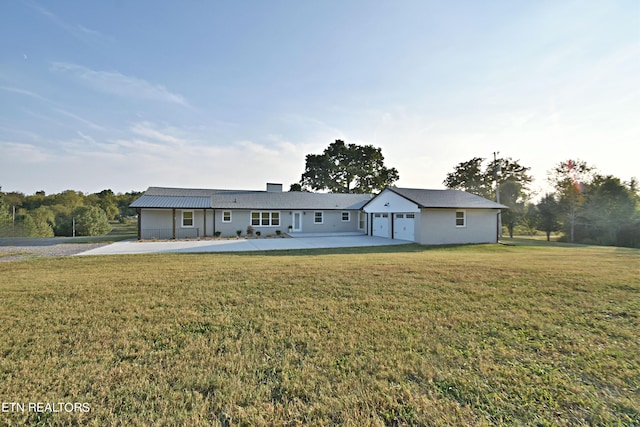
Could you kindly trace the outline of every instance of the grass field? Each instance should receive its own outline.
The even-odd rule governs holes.
[[[615,248],[549,245],[541,241],[530,247],[515,239],[516,246],[490,245],[438,248],[409,246],[346,250],[229,254],[182,254],[34,259],[0,264],[0,400],[24,404],[25,409],[0,412],[0,424],[65,425],[498,425],[640,425],[640,251]],[[78,402],[90,405],[90,412],[29,412],[28,402]]]

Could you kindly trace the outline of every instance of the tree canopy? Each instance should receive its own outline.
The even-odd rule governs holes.
[[[532,178],[529,174],[530,168],[520,165],[519,161],[511,158],[502,158],[489,162],[483,169],[483,164],[486,159],[479,157],[474,157],[468,161],[462,162],[455,166],[453,172],[448,173],[443,183],[447,188],[463,190],[489,199],[495,199],[496,190],[495,185],[496,181],[500,186],[507,182],[515,183],[518,188],[518,199],[526,198]],[[513,192],[515,186],[511,185],[505,193],[506,196]]]
[[[302,190],[327,190],[334,193],[370,193],[381,190],[397,181],[399,177],[398,171],[394,168],[388,168],[384,166],[384,158],[380,149],[370,145],[345,144],[343,140],[337,140],[327,147],[321,155],[312,154],[306,155],[305,171],[302,175],[300,185]]]
[[[73,231],[73,223],[75,218],[77,235],[94,235],[108,232],[108,220],[118,219],[137,214],[128,207],[142,192],[131,192],[123,194],[115,194],[109,188],[98,193],[86,195],[78,191],[68,190],[55,194],[46,195],[44,191],[39,191],[32,195],[26,195],[20,192],[0,192],[0,237],[10,236],[33,237],[71,236]]]

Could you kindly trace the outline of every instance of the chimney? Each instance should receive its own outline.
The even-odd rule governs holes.
[[[269,192],[282,192],[283,190],[283,184],[273,183],[267,183],[266,186],[266,191]]]

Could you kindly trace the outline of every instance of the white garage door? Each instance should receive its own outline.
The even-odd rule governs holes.
[[[411,213],[407,213],[405,214],[395,214],[394,221],[394,239],[404,240],[411,241],[415,241],[415,214]]]
[[[391,237],[390,232],[390,227],[389,214],[385,213],[375,213],[373,220],[373,236],[389,238]]]

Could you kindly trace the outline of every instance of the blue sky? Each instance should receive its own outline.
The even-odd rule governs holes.
[[[287,187],[301,178],[306,154],[319,153],[335,139],[381,147],[387,165],[399,169],[401,187],[438,188],[455,165],[476,156],[490,158],[495,150],[532,168],[537,191],[546,190],[546,172],[559,162],[570,158],[583,160],[624,180],[640,176],[640,3],[636,1],[360,1],[102,1],[4,1],[0,15],[0,183],[3,191],[56,192],[71,189],[92,193],[109,187],[119,193],[153,186],[262,189],[266,182],[281,182]]]

